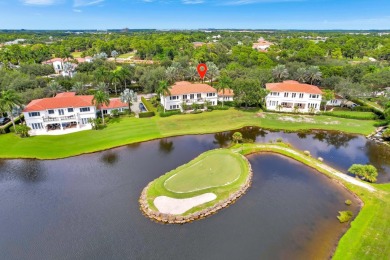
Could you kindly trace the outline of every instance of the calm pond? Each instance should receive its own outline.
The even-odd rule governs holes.
[[[348,192],[321,174],[295,161],[273,154],[261,154],[248,156],[254,171],[254,182],[249,192],[230,207],[209,218],[186,225],[163,225],[152,222],[141,214],[138,203],[139,195],[148,182],[192,159],[202,152],[228,144],[231,132],[210,135],[177,137],[131,145],[98,153],[54,161],[22,160],[0,160],[0,259],[284,259],[328,258],[340,237],[348,226],[337,222],[336,216],[339,210],[349,209],[357,213],[359,209],[357,200]],[[389,181],[389,156],[378,154],[379,148],[362,137],[319,132],[310,134],[284,133],[263,131],[256,128],[245,128],[243,137],[262,142],[282,138],[300,149],[310,150],[313,156],[321,156],[328,163],[340,169],[348,168],[350,164],[370,162],[381,168],[381,181]],[[343,203],[347,199],[353,200],[353,206],[348,207]]]

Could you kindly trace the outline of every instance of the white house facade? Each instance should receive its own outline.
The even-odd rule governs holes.
[[[342,97],[338,95],[335,95],[335,98],[331,100],[327,101],[326,106],[328,106],[339,107],[343,105],[347,100]]]
[[[229,89],[224,89],[226,90],[222,90],[218,91],[218,101],[222,102],[223,101],[233,101],[234,99],[234,94],[233,90]]]
[[[57,135],[91,129],[90,119],[96,119],[96,114],[97,110],[92,101],[93,97],[92,95],[84,95],[78,96],[73,92],[64,92],[66,93],[61,93],[52,98],[37,99],[30,102],[23,111],[26,124],[31,128],[30,135],[43,135],[50,134]],[[120,105],[117,101],[105,108],[108,113],[115,109],[121,109],[127,105],[120,102]]]
[[[204,104],[208,102],[212,105],[217,105],[218,99],[218,94],[216,89],[206,84],[195,84],[185,81],[180,82],[176,82],[170,89],[170,96],[161,96],[161,103],[166,110],[175,110],[179,109],[182,110],[183,103],[189,106],[195,103],[200,105]]]
[[[303,84],[296,81],[289,80],[279,83],[267,83],[266,88],[269,92],[265,99],[266,105],[267,110],[273,111],[296,112],[307,113],[312,112],[316,112],[320,111],[320,107],[322,98],[322,91],[316,86],[307,84]]]
[[[56,74],[61,74],[62,76],[66,76],[73,77],[75,74],[75,68],[77,67],[77,63],[91,62],[93,61],[92,57],[87,56],[89,57],[82,58],[78,58],[70,59],[69,58],[65,59],[59,58],[55,58],[42,62],[42,64],[52,65],[54,69]]]

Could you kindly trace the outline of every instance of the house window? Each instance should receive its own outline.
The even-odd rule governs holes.
[[[68,113],[73,113],[75,111],[73,110],[75,109],[71,108],[66,109],[68,110]]]
[[[178,99],[178,96],[170,96],[170,100],[174,100]]]
[[[310,98],[318,98],[320,96],[318,95],[310,94]]]
[[[48,110],[48,114],[50,115],[54,114],[54,110]]]
[[[59,115],[64,115],[64,110],[63,109],[59,109],[58,111]]]
[[[284,93],[284,97],[288,97],[288,94],[290,93],[286,92]]]
[[[170,108],[170,110],[177,109],[179,109],[179,105],[171,105]]]
[[[287,107],[287,102],[282,102],[281,105],[283,107]]]
[[[80,107],[80,112],[90,112],[90,107],[82,107],[81,109]]]
[[[296,93],[292,93],[292,98],[295,98],[296,97]]]
[[[40,116],[40,112],[29,112],[29,117],[36,117]]]
[[[183,100],[186,100],[187,99],[187,95],[183,95]]]
[[[215,93],[207,93],[207,97],[214,97],[215,95]]]
[[[200,99],[201,98],[201,94],[199,94],[201,93],[197,94],[197,98]]]
[[[31,126],[31,128],[35,130],[39,129],[43,129],[43,124],[41,123],[32,123]]]
[[[194,99],[194,94],[190,94],[190,99]]]
[[[107,110],[103,110],[103,114],[105,115],[109,112]]]
[[[83,118],[81,119],[82,123],[82,124],[86,125],[84,124],[89,124],[89,120],[94,118]]]
[[[299,95],[299,98],[303,98],[304,96],[303,92],[302,94],[301,92]]]

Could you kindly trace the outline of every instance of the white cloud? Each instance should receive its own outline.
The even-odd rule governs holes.
[[[81,13],[82,11],[83,10],[77,9],[73,9],[73,12]]]
[[[74,2],[73,6],[75,7],[88,6],[97,5],[105,1],[106,0],[74,0]]]
[[[21,0],[22,3],[26,5],[35,5],[44,6],[57,4],[61,2],[60,0]]]

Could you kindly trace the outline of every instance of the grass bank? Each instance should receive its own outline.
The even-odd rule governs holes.
[[[99,151],[123,145],[166,137],[190,134],[204,134],[237,129],[247,126],[256,126],[269,129],[293,131],[314,129],[331,130],[367,135],[374,131],[375,120],[358,120],[321,116],[297,115],[270,113],[264,113],[256,111],[244,111],[231,109],[225,111],[221,110],[196,114],[179,115],[163,118],[158,117],[137,119],[126,117],[111,121],[104,130],[89,130],[61,136],[37,136],[23,139],[12,134],[0,135],[0,145],[6,149],[0,149],[0,158],[24,158],[55,159],[62,158]]]
[[[314,158],[309,157],[298,151],[292,149],[282,144],[278,145],[252,145],[248,144],[243,146],[243,153],[248,154],[256,152],[273,152],[285,155],[316,169],[329,177],[342,183],[347,188],[354,193],[363,201],[364,205],[361,211],[351,224],[350,228],[340,240],[332,259],[338,259],[342,260],[351,259],[390,259],[390,184],[374,184],[370,185],[376,190],[371,192],[369,189],[354,184],[336,175],[326,166]]]

